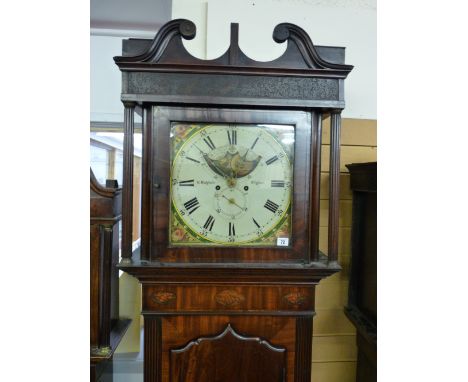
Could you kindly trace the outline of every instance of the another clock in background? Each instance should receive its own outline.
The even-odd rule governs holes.
[[[286,125],[197,124],[173,123],[171,127],[171,213],[169,239],[171,246],[188,246],[192,245],[219,246],[289,246],[291,233],[291,209],[293,174],[294,138],[294,126]]]

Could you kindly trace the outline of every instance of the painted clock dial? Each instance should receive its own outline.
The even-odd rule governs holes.
[[[262,246],[290,245],[289,240],[291,233],[291,212],[294,140],[294,126],[285,125],[188,124],[187,124],[173,123],[171,129],[171,202],[170,245]]]

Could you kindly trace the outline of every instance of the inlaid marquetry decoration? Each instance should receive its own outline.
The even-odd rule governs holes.
[[[303,294],[297,292],[293,292],[288,294],[287,294],[283,297],[288,303],[289,304],[295,306],[299,306],[303,305],[306,301],[307,300],[307,296]]]
[[[156,303],[161,305],[165,305],[175,300],[177,298],[176,297],[175,293],[170,292],[166,291],[159,291],[157,292],[156,292],[151,295],[151,299]]]
[[[256,337],[247,337],[236,332],[229,323],[221,334],[210,337],[202,337],[189,342],[188,344],[181,348],[171,350],[170,357],[171,380],[188,382],[213,381],[233,382],[246,381],[284,381],[285,374],[286,348],[274,346],[266,340]],[[224,362],[227,358],[230,362]]]
[[[219,292],[215,297],[216,302],[224,306],[229,307],[235,306],[240,304],[245,301],[245,297],[241,294],[238,292],[234,290],[225,290],[220,292]]]

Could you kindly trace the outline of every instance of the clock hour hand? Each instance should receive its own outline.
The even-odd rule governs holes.
[[[235,205],[242,210],[244,210],[243,206],[242,208],[239,204],[237,204],[233,198],[228,198],[224,195],[221,196],[229,202],[229,204],[233,204]]]

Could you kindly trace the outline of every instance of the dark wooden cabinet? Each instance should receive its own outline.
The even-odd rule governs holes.
[[[162,27],[153,40],[133,39],[123,40],[123,55],[114,58],[122,73],[122,99],[125,109],[122,259],[119,268],[138,278],[142,285],[142,313],[144,317],[144,378],[146,382],[193,381],[201,382],[230,381],[243,382],[266,381],[310,382],[311,376],[312,321],[315,311],[315,287],[320,280],[340,270],[337,260],[338,241],[339,159],[341,111],[344,107],[344,80],[353,67],[344,63],[344,48],[314,46],[308,35],[300,28],[291,24],[280,24],[273,30],[273,40],[287,43],[286,53],[272,62],[257,62],[247,57],[238,47],[238,25],[232,23],[230,47],[225,54],[215,60],[202,60],[192,57],[184,48],[182,40],[195,37],[195,25],[187,20],[173,20]],[[329,251],[328,257],[318,250],[322,119],[331,116]],[[135,112],[141,113],[143,124],[141,248],[132,254],[132,157]],[[183,181],[172,176],[178,158],[187,154],[182,148],[173,152],[174,126],[180,126],[189,132],[181,138],[182,147],[196,147],[184,166],[195,169]],[[243,137],[229,133],[237,128],[247,133],[258,131],[257,138],[270,142],[273,152],[253,153],[257,141],[254,136],[247,145],[236,142]],[[207,154],[205,150],[217,151],[220,142],[202,133],[212,125],[218,126],[227,147],[223,156]],[[251,210],[278,223],[271,228],[256,215],[243,220],[226,220],[223,208],[241,215]],[[198,228],[186,219],[203,211],[203,202],[216,204],[217,197],[226,204],[202,215]],[[178,207],[174,197],[177,188],[193,190],[213,184],[196,195],[186,194],[185,207]],[[258,237],[235,244],[248,222]],[[287,126],[294,133],[280,137],[269,134],[273,126]],[[276,195],[290,195],[285,210],[279,208],[280,200],[268,197],[275,189]],[[226,240],[209,239],[216,219],[215,229],[226,235]],[[210,179],[196,179],[199,165]],[[265,189],[251,197],[248,190],[260,185]],[[221,196],[217,190],[225,188],[236,197]],[[251,177],[240,175],[247,166],[251,166]],[[180,246],[173,237],[183,237],[188,243]],[[275,187],[287,188],[291,192],[278,193]],[[272,177],[279,173],[276,169],[282,169],[283,178]],[[291,153],[284,147],[293,142]],[[200,133],[199,146],[193,140]]]
[[[170,349],[170,374],[174,380],[181,380],[193,382],[200,381],[224,381],[228,382],[245,381],[281,381],[285,380],[286,364],[286,349],[282,347],[274,347],[266,341],[256,337],[245,337],[237,333],[231,326],[231,319],[223,319],[216,317],[217,321],[225,321],[221,324],[226,327],[221,333],[215,336],[199,338],[180,348]],[[226,363],[226,359],[231,360]]]
[[[130,323],[130,319],[119,319],[119,279],[117,265],[119,261],[119,222],[121,218],[121,190],[109,181],[108,187],[104,187],[99,184],[91,170],[90,183],[90,312],[91,381],[105,380],[112,381],[112,364],[110,363],[113,353]]]
[[[261,277],[256,277],[251,279],[256,285],[236,283],[198,283],[174,286],[163,283],[151,285],[143,284],[143,313],[145,317],[145,381],[160,381],[310,381],[310,372],[313,310],[314,304],[314,286],[309,282],[305,285],[298,286],[291,283],[272,282],[261,286]]]
[[[358,360],[356,382],[372,382],[377,380],[377,162],[359,163],[347,165],[351,177],[350,182],[353,195],[352,242],[352,254],[348,304],[345,309],[345,313],[357,329]]]

